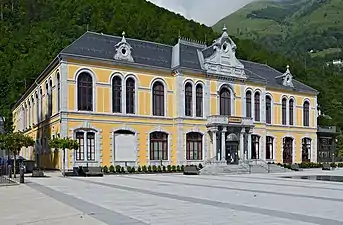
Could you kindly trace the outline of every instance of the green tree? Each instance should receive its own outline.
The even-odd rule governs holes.
[[[341,135],[337,136],[337,147],[336,145],[337,150],[337,154],[339,158],[343,158],[343,134],[339,134]]]
[[[63,176],[65,176],[65,169],[66,153],[66,149],[71,150],[77,150],[79,147],[79,143],[75,140],[74,140],[67,138],[62,138],[64,139],[58,138],[53,139],[49,140],[49,147],[52,148],[53,148],[64,151],[63,152]]]
[[[13,133],[9,133],[0,135],[0,149],[8,150],[11,155],[12,153],[14,160],[14,177],[16,177],[16,161],[17,155],[19,155],[22,147],[26,147],[26,148],[34,145],[34,140],[30,137],[26,135],[22,132],[15,132]]]

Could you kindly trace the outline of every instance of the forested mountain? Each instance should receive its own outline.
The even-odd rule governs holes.
[[[187,20],[181,16],[177,15],[143,0],[104,0],[98,1],[88,0],[0,0],[0,114],[10,117],[11,106],[15,103],[24,92],[34,81],[56,54],[87,30],[101,32],[107,34],[120,35],[124,30],[129,37],[171,44],[176,44],[179,34],[185,37],[202,41],[206,39],[209,44],[219,36],[210,28],[192,21]],[[338,76],[329,68],[308,67],[305,71],[303,65],[297,58],[287,59],[282,54],[272,53],[263,49],[260,45],[248,40],[239,40],[234,38],[238,47],[238,58],[266,63],[284,73],[287,64],[291,65],[291,71],[296,78],[315,88],[321,92],[319,100],[324,112],[335,119],[328,122],[336,121],[343,127],[343,122],[339,121],[343,116],[343,105],[341,101],[343,97],[343,92],[340,91],[343,83],[343,76]],[[10,121],[9,117],[6,121]]]
[[[309,51],[313,50],[312,57],[327,57],[326,60],[343,57],[343,0],[264,0],[252,2],[243,8],[219,21],[214,27],[217,30],[221,29],[223,24],[227,24],[230,31],[239,37],[252,39],[260,42],[275,50],[282,51],[294,55],[302,53],[309,54]]]

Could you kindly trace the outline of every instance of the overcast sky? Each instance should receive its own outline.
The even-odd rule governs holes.
[[[253,1],[254,0],[147,0],[154,3],[159,6],[163,7],[169,10],[180,14],[189,19],[192,19],[201,23],[211,26],[221,19],[226,16],[245,5]]]

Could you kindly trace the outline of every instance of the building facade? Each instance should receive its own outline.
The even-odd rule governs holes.
[[[285,163],[294,163],[304,161],[317,161],[317,91],[294,79],[287,65],[284,74],[266,65],[237,59],[235,44],[224,29],[222,35],[210,46],[197,42],[180,38],[175,46],[125,38],[125,33],[120,37],[87,32],[61,52],[42,73],[35,82],[16,104],[13,110],[14,122],[17,130],[23,130],[36,140],[36,146],[21,151],[23,157],[40,160],[42,166],[48,168],[60,168],[62,155],[58,152],[48,147],[48,139],[56,137],[67,137],[78,140],[80,144],[79,151],[68,151],[67,164],[69,168],[81,165],[98,166],[123,164],[132,165],[204,163],[209,160],[226,160],[232,163],[237,163],[241,160],[253,159]]]

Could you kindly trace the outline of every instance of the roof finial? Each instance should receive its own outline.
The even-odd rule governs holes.
[[[124,36],[125,38],[125,34],[126,34],[124,30],[122,33],[123,38]]]
[[[223,28],[223,32],[226,32],[227,30],[226,24],[224,24]]]
[[[289,71],[290,67],[288,64],[286,67],[287,68],[287,72],[290,72],[290,69]]]

